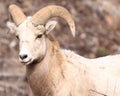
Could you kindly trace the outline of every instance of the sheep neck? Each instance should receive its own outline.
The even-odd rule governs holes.
[[[47,51],[46,54],[44,58],[40,63],[34,64],[31,65],[26,67],[27,69],[27,78],[29,83],[32,90],[35,95],[36,96],[47,96],[44,94],[51,94],[48,96],[52,96],[53,92],[52,94],[52,90],[54,90],[54,89],[59,81],[60,81],[59,78],[63,78],[60,66],[61,63],[62,65],[62,55],[60,51],[59,46],[56,42],[52,42],[47,39],[46,41],[47,45],[46,43],[47,47]]]

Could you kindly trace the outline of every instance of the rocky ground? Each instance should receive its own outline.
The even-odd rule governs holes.
[[[9,30],[6,26],[6,21],[10,20],[10,16],[8,12],[8,6],[13,3],[19,5],[25,13],[27,15],[33,15],[36,11],[45,6],[49,4],[54,4],[61,5],[68,9],[72,16],[75,21],[76,27],[76,36],[74,39],[72,36],[69,29],[67,23],[60,19],[57,19],[59,23],[53,33],[58,41],[59,41],[62,48],[70,49],[81,55],[86,57],[91,58],[99,57],[111,54],[116,54],[120,53],[120,0],[0,0],[0,96],[30,96],[29,87],[25,78],[25,68],[23,65],[19,63],[17,53],[18,55],[18,42],[14,34],[9,34]]]

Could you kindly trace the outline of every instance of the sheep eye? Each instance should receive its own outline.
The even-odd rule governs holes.
[[[40,34],[35,38],[38,39],[36,38],[41,38],[42,36],[42,34]]]
[[[19,40],[19,36],[17,34],[16,38]]]

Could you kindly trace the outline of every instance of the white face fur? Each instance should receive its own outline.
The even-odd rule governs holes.
[[[45,26],[41,25],[40,25],[36,27],[33,27],[35,26],[31,23],[29,18],[27,18],[23,23],[18,26],[17,27],[14,23],[8,22],[7,25],[11,31],[12,32],[14,32],[19,40],[19,58],[20,62],[24,63],[26,65],[31,64],[33,61],[42,59],[46,53],[46,45],[45,34],[48,34],[55,26],[57,22],[55,21],[49,21],[48,24],[47,22]]]

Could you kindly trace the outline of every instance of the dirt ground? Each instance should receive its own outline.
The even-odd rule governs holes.
[[[112,54],[116,54],[120,53],[120,0],[0,0],[0,96],[30,96],[31,94],[29,90],[29,86],[27,83],[25,76],[25,66],[19,63],[18,56],[18,42],[14,34],[9,34],[9,30],[6,26],[6,21],[10,20],[10,16],[8,12],[8,6],[13,3],[19,5],[28,17],[32,15],[41,8],[47,5],[54,4],[63,6],[68,9],[72,16],[75,22],[76,26],[76,36],[74,39],[72,36],[69,29],[67,24],[63,20],[54,18],[59,22],[56,28],[53,33],[58,41],[59,41],[62,48],[64,48],[72,50],[81,55],[85,57],[92,58],[99,57]]]

